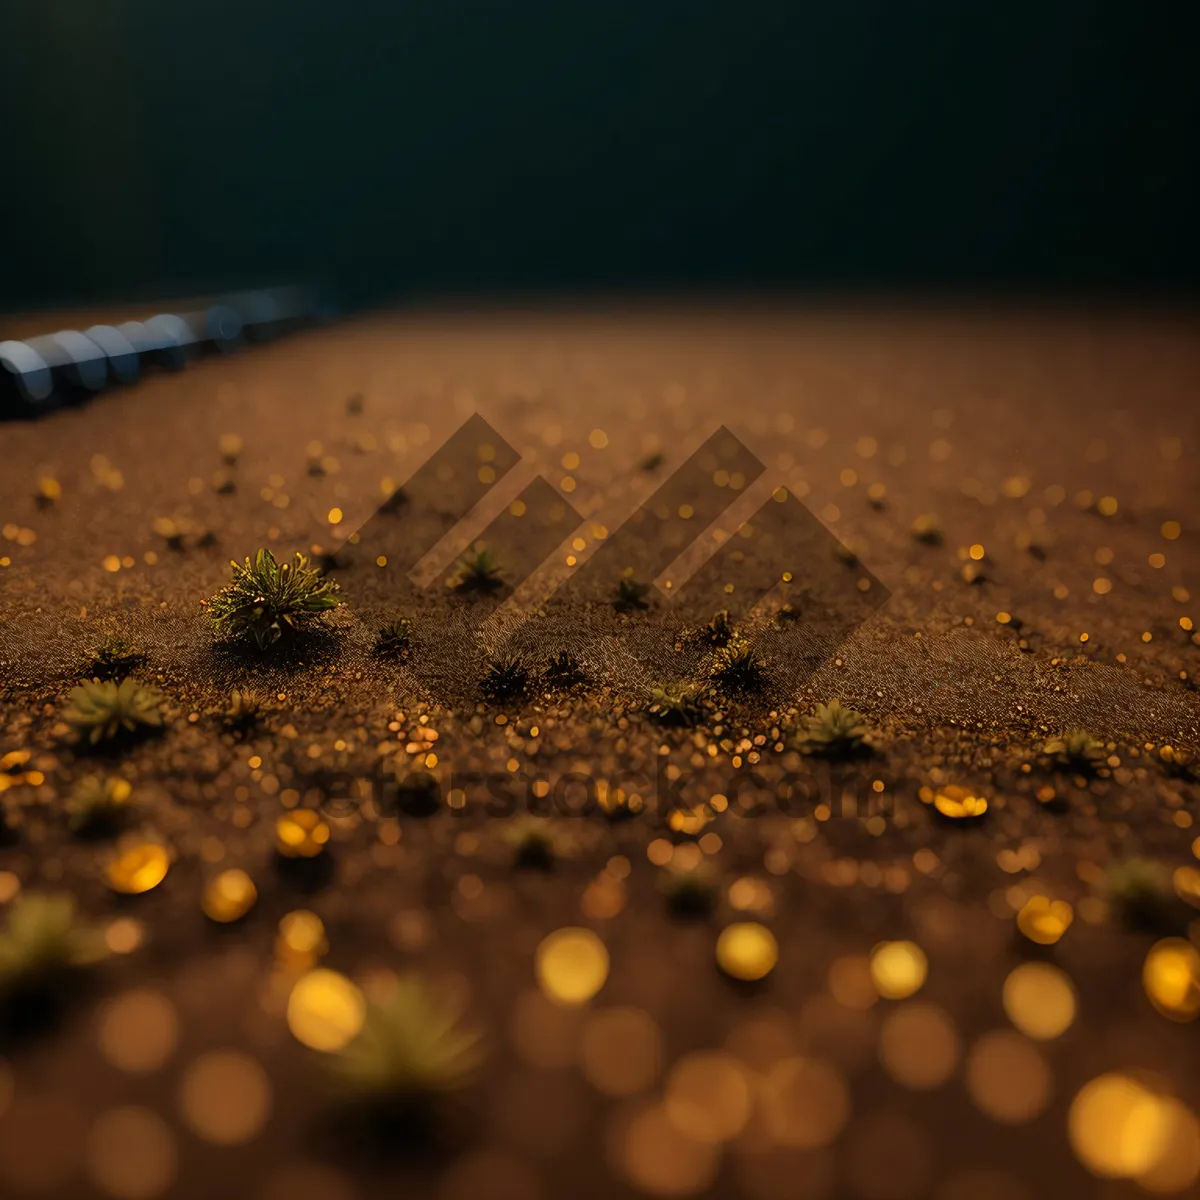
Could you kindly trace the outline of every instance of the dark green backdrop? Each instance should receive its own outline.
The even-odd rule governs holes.
[[[0,305],[181,291],[299,276],[327,280],[352,303],[425,292],[704,286],[997,285],[1188,287],[1200,280],[1197,185],[1200,137],[1199,4],[1044,0],[1040,4],[887,0],[691,0],[531,0],[514,4],[427,0],[0,0],[2,255]]]

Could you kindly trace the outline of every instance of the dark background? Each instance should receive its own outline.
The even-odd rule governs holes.
[[[414,0],[1,0],[1,305],[6,309],[312,278],[334,286],[350,305],[434,293],[723,288],[1022,288],[1192,292],[1199,282],[1200,4],[1047,0],[1036,4],[891,0],[691,0],[538,0],[512,4]]]

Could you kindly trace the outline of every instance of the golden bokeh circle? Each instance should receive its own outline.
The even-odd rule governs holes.
[[[341,1050],[361,1031],[366,1015],[366,1000],[361,990],[351,980],[337,972],[324,968],[318,968],[305,973],[293,987],[287,1002],[287,1024],[295,1039],[312,1049],[329,1053]]]
[[[776,1064],[762,1083],[761,1100],[767,1130],[776,1145],[810,1149],[828,1145],[839,1135],[849,1119],[851,1110],[850,1091],[844,1079],[833,1065],[819,1060],[793,1056]]]
[[[172,1055],[178,1042],[179,1022],[174,1006],[164,994],[150,988],[139,988],[127,992],[108,1001],[101,1010],[98,1029],[99,1048],[104,1057],[116,1067],[132,1074],[144,1074],[159,1070]]]
[[[1200,953],[1192,943],[1180,938],[1167,938],[1156,943],[1147,954],[1143,967],[1142,980],[1146,994],[1159,1013],[1177,1022],[1190,1022],[1200,1015]]]
[[[1015,968],[1007,977],[1003,986],[1002,999],[1006,1015],[1018,1030],[1035,1040],[1051,1040],[1060,1036],[1069,1028],[1075,1019],[1077,1004],[1076,991],[1069,977],[1058,967],[1045,963],[1026,963]]]
[[[219,1145],[235,1145],[249,1141],[259,1134],[269,1118],[272,1101],[271,1083],[263,1067],[253,1058],[235,1049],[207,1052],[195,1059],[184,1072],[179,1093],[182,1116],[189,1128],[203,1140]]]
[[[568,927],[557,930],[543,939],[536,952],[535,971],[537,980],[544,993],[553,1001],[568,1006],[582,1005],[597,994],[606,982],[610,965],[609,954],[602,940],[592,931],[584,928]]]
[[[1161,1097],[1140,1081],[1124,1073],[1108,1073],[1091,1080],[1073,1097],[1068,1116],[1068,1138],[1075,1155],[1086,1169],[1100,1178],[1130,1178],[1150,1173],[1166,1154],[1171,1130],[1171,1112]]]
[[[953,1021],[943,1009],[930,1003],[911,1002],[899,1007],[887,1017],[880,1030],[880,1060],[887,1071],[898,1083],[915,1090],[929,1090],[940,1086],[950,1078],[958,1064],[960,1053],[960,1039]]]
[[[142,1107],[130,1106],[108,1110],[96,1119],[86,1144],[85,1159],[87,1172],[99,1188],[117,1200],[151,1200],[166,1193],[174,1181],[177,1169],[176,1139],[167,1123],[153,1111]]]
[[[737,922],[726,927],[718,937],[716,948],[716,959],[721,969],[732,978],[744,981],[756,981],[765,978],[773,969],[778,959],[778,945],[771,931],[757,922]]]
[[[878,995],[886,999],[899,1000],[912,996],[924,985],[928,972],[928,961],[924,952],[916,943],[909,941],[893,941],[881,943],[873,950],[870,959],[870,974]]]
[[[639,1190],[654,1196],[679,1197],[696,1195],[710,1187],[716,1178],[719,1163],[717,1147],[688,1137],[671,1122],[661,1106],[651,1104],[621,1122],[611,1150],[617,1169]]]
[[[978,1108],[995,1121],[1006,1124],[1023,1124],[1037,1117],[1049,1103],[1052,1091],[1051,1072],[1041,1052],[1033,1042],[1013,1031],[1000,1030],[987,1033],[975,1043],[967,1057],[965,1074],[968,1093]]]
[[[666,1086],[663,1108],[670,1123],[688,1138],[698,1142],[716,1144],[735,1138],[745,1127],[752,1112],[751,1080],[747,1070],[733,1055],[720,1051],[698,1051],[683,1056],[671,1070]]]
[[[648,1013],[636,1007],[617,1007],[604,1010],[591,1016],[584,1028],[580,1048],[580,1065],[587,1080],[599,1093],[612,1097],[634,1096],[649,1087],[658,1077],[662,1063],[662,1040],[658,1026]]]

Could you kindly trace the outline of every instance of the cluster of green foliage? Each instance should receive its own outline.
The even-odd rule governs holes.
[[[231,561],[233,581],[214,596],[208,603],[210,615],[219,632],[229,637],[250,639],[261,649],[268,649],[285,636],[293,634],[321,615],[339,606],[338,585],[333,581],[325,579],[304,555],[297,553],[291,562],[278,563],[269,549],[264,548],[242,565]]]

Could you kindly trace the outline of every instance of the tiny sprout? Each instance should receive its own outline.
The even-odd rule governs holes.
[[[1086,774],[1103,765],[1107,755],[1106,744],[1084,730],[1075,728],[1043,743],[1042,753],[1052,764]]]
[[[263,650],[321,614],[339,606],[337,583],[323,578],[304,555],[297,553],[293,562],[277,563],[270,549],[259,549],[253,563],[248,557],[243,566],[231,561],[233,581],[209,600],[209,610],[218,632],[238,638],[249,637]]]
[[[513,863],[515,867],[550,870],[559,854],[559,844],[552,826],[543,818],[528,816],[515,821],[505,830],[505,839],[513,854]]]
[[[120,634],[106,637],[96,649],[91,660],[91,674],[97,678],[104,680],[127,676],[131,671],[147,662],[147,653]]]
[[[721,610],[715,614],[703,631],[709,644],[718,647],[723,647],[729,644],[734,635],[734,625],[727,610]]]
[[[127,678],[120,683],[96,680],[83,682],[70,693],[68,706],[62,717],[80,737],[93,745],[122,734],[133,734],[145,728],[157,728],[162,726],[161,706],[163,699],[161,693]]]
[[[841,704],[840,700],[835,699],[827,704],[818,704],[813,714],[806,718],[794,744],[804,753],[829,757],[848,756],[869,750],[871,745],[871,729],[864,714]]]
[[[650,591],[650,585],[639,582],[629,577],[622,577],[618,583],[616,597],[613,602],[614,608],[619,612],[627,613],[642,610],[647,610],[650,606],[648,599]]]
[[[411,634],[409,622],[404,617],[399,617],[382,626],[378,632],[374,647],[374,653],[378,658],[399,659],[407,656],[411,643]]]
[[[1104,876],[1102,889],[1112,911],[1121,921],[1132,927],[1152,930],[1170,926],[1179,909],[1178,898],[1173,887],[1171,871],[1160,862],[1143,858],[1133,858],[1109,867]]]
[[[0,990],[7,994],[36,990],[52,983],[72,969],[93,965],[108,956],[102,933],[77,922],[75,898],[68,894],[47,894],[34,892],[18,897],[10,910],[6,926],[0,933]]]
[[[652,473],[658,470],[662,465],[665,460],[665,454],[659,450],[648,455],[639,465],[642,471],[648,473]]]
[[[90,776],[80,782],[68,803],[68,810],[73,830],[82,835],[96,835],[115,831],[129,810],[132,787],[128,781],[119,777],[105,778]]]
[[[729,643],[720,651],[713,666],[711,674],[714,681],[727,690],[736,691],[754,691],[762,688],[765,675],[765,665],[748,644],[740,640]]]
[[[460,1011],[447,1005],[421,976],[410,975],[399,978],[384,1001],[369,1005],[361,1032],[330,1063],[334,1073],[350,1086],[360,1098],[387,1105],[408,1105],[430,1100],[437,1095],[458,1090],[470,1082],[484,1059],[480,1033],[463,1025]]]
[[[652,700],[647,710],[656,723],[664,726],[682,728],[696,726],[702,714],[702,693],[693,685],[669,684],[653,687]]]
[[[924,514],[917,517],[912,526],[911,532],[914,539],[924,544],[934,546],[941,545],[943,541],[943,535],[936,518],[931,514]]]
[[[550,659],[543,671],[546,681],[556,687],[568,688],[582,683],[586,680],[586,675],[575,654],[563,650]]]
[[[231,690],[228,705],[222,715],[223,723],[231,729],[249,729],[261,719],[266,703],[264,696],[254,689],[243,688]]]
[[[454,584],[455,591],[465,593],[492,593],[504,586],[500,568],[491,552],[485,549],[480,549],[464,556],[460,561],[458,574]]]
[[[493,699],[514,699],[523,696],[528,692],[531,682],[530,671],[523,656],[515,653],[508,653],[489,662],[485,670],[482,686],[485,695]]]
[[[717,888],[715,873],[710,864],[703,860],[685,868],[668,865],[660,876],[659,887],[671,911],[682,916],[706,915],[712,909]]]

